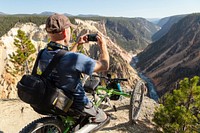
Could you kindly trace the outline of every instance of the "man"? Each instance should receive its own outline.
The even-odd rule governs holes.
[[[93,122],[99,123],[104,122],[107,118],[107,116],[102,110],[94,108],[90,101],[88,99],[82,86],[80,78],[81,74],[82,73],[90,75],[95,72],[105,71],[109,69],[109,55],[107,49],[106,42],[103,36],[98,33],[96,37],[97,39],[97,43],[100,48],[100,56],[99,60],[95,60],[87,56],[80,53],[76,53],[77,46],[82,44],[88,42],[87,34],[80,36],[78,40],[71,50],[67,52],[62,58],[59,63],[55,70],[51,73],[51,77],[54,82],[56,86],[64,91],[66,95],[71,95],[75,98],[72,105],[71,108],[77,109],[81,111],[85,112],[91,115]],[[61,49],[67,49],[70,39],[71,35],[70,26],[72,26],[69,19],[65,16],[60,14],[53,14],[47,18],[46,22],[46,26],[45,28],[49,36],[51,41],[47,45],[47,47],[42,54],[39,64],[40,68],[43,72],[46,67],[54,55]]]

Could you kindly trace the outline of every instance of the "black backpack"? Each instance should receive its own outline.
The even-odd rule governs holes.
[[[40,75],[37,74],[37,70],[39,59],[44,49],[39,52],[39,53],[34,65],[31,75],[24,75],[18,83],[17,86],[17,90],[19,98],[23,101],[31,105],[35,111],[41,114],[66,114],[66,113],[72,104],[73,102],[73,97],[67,96],[61,89],[57,88],[54,84],[48,77],[49,75],[56,66],[61,58],[66,52],[65,50],[61,50],[54,56],[52,60],[46,68],[44,72]]]

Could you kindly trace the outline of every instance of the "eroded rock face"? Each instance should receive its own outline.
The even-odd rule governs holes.
[[[0,41],[0,65],[1,63],[0,68],[0,76],[4,70],[4,67],[6,63],[5,59],[6,61],[6,48],[3,43],[4,42]]]
[[[17,82],[21,77],[21,75],[17,75],[13,76],[9,73],[12,69],[14,67],[12,63],[9,61],[9,56],[7,56],[16,50],[16,48],[13,43],[14,43],[14,39],[17,34],[18,29],[19,29],[25,32],[37,50],[38,51],[42,48],[44,48],[48,41],[47,33],[44,31],[45,25],[43,25],[39,26],[39,27],[32,23],[28,23],[24,24],[17,23],[8,33],[0,38],[1,44],[0,42],[1,52],[1,56],[0,60],[1,64],[0,71],[1,76],[0,81],[0,98],[17,98],[16,88],[16,84]],[[89,20],[85,21],[78,19],[76,19],[76,23],[78,24],[78,28],[73,32],[78,36],[87,33],[94,33],[98,32],[102,33],[105,37],[107,41],[107,44],[110,57],[110,68],[108,72],[112,75],[114,75],[121,78],[128,78],[129,80],[128,82],[123,84],[127,88],[132,89],[137,79],[139,79],[136,72],[129,64],[131,60],[132,56],[132,55],[128,53],[124,50],[112,42],[111,39],[106,36],[106,31],[105,24],[102,22],[97,22],[91,21]],[[83,47],[84,53],[91,57],[95,59],[98,59],[99,55],[99,49],[96,43],[94,42],[89,42],[91,43],[84,44]],[[13,82],[9,82],[12,78]],[[37,53],[33,56],[36,57]]]
[[[170,29],[168,33],[157,41],[151,44],[142,52],[137,56],[139,60],[137,64],[137,68],[139,69],[152,80],[160,97],[164,95],[168,92],[172,92],[173,89],[176,89],[180,81],[186,77],[192,77],[196,75],[200,75],[199,71],[200,66],[199,62],[200,62],[200,34],[200,23],[199,25],[200,14],[192,14],[185,17],[173,25]]]

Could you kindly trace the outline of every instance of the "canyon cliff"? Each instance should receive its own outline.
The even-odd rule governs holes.
[[[200,69],[199,71],[200,65],[199,66],[200,58],[200,52],[199,54],[200,48],[200,14],[192,14],[185,17],[176,23],[170,28],[169,32],[157,41],[151,44],[142,52],[138,56],[139,61],[137,65],[137,68],[151,78],[155,85],[160,96],[164,95],[165,93],[170,91],[176,88],[179,81],[185,77],[192,77],[195,75],[200,75]]]

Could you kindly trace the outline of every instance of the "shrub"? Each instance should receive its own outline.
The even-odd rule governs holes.
[[[162,128],[164,132],[171,133],[175,133],[173,132],[180,133],[199,133],[200,131],[200,94],[199,77],[197,76],[192,77],[194,78],[188,79],[190,78],[185,78],[181,81],[180,81],[178,89],[174,90],[173,90],[172,94],[169,93],[164,96],[164,101],[158,109],[157,107],[153,120],[158,126]]]
[[[20,74],[29,73],[29,68],[31,67],[31,63],[32,63],[34,59],[31,56],[32,54],[36,52],[36,50],[34,46],[30,40],[29,40],[24,31],[20,30],[18,30],[18,33],[14,41],[14,45],[18,48],[17,49],[16,51],[12,53],[12,55],[9,54],[10,60],[10,61],[14,63],[15,69],[13,72],[13,76],[15,74]]]

